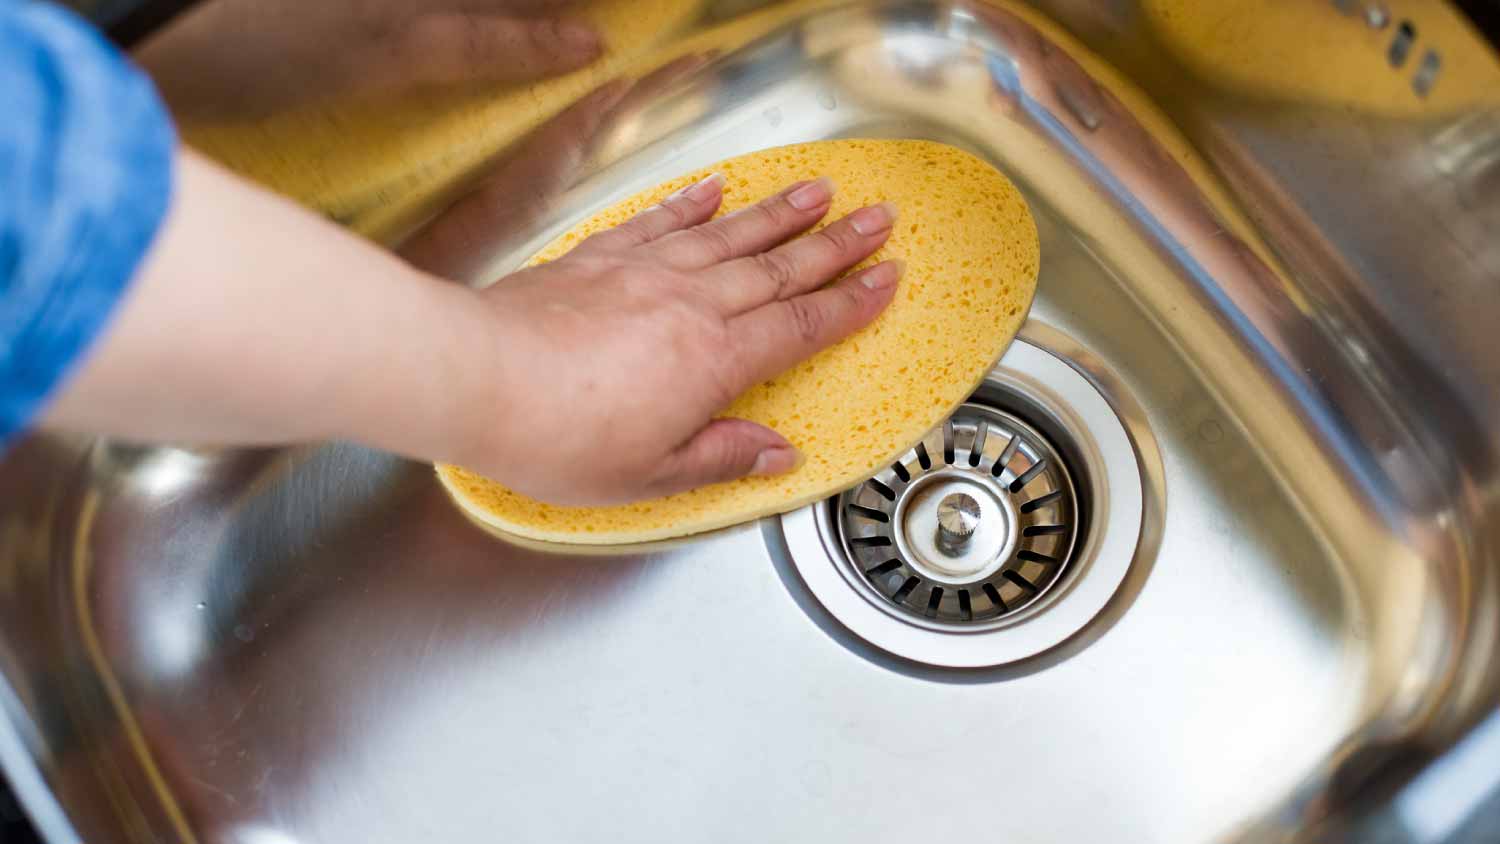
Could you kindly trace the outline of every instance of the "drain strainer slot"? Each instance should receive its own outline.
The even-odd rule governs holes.
[[[1059,579],[1072,555],[1079,528],[1078,494],[1063,457],[1040,432],[1010,412],[970,402],[892,466],[834,500],[841,542],[848,559],[871,589],[901,611],[949,625],[966,625],[988,621],[1016,612],[1037,600]]]

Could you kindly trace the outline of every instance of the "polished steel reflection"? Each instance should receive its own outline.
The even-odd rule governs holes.
[[[1431,787],[1442,753],[1493,712],[1500,697],[1500,296],[1497,105],[1482,91],[1462,98],[1462,66],[1497,61],[1475,42],[1415,43],[1404,81],[1432,48],[1442,55],[1428,90],[1373,104],[1254,86],[1180,61],[1151,26],[1153,3],[703,2],[657,36],[631,70],[667,69],[583,137],[510,147],[506,166],[537,178],[537,203],[489,240],[452,249],[452,272],[474,282],[494,278],[585,213],[669,175],[768,145],[836,136],[931,137],[964,146],[1011,174],[1035,208],[1042,239],[1041,285],[1028,331],[1114,404],[1140,475],[1136,552],[1118,585],[1076,635],[1002,668],[938,669],[871,647],[827,611],[790,564],[778,520],[649,548],[592,555],[496,540],[455,513],[426,468],[346,445],[213,453],[34,435],[0,463],[0,651],[8,770],[24,747],[23,797],[58,842],[77,835],[97,841],[561,841],[957,839],[994,826],[1000,792],[1006,834],[1018,840],[1368,840],[1372,823],[1393,840],[1427,840],[1433,795],[1491,787],[1474,773]],[[471,174],[452,172],[439,182],[378,183],[395,219],[417,218]],[[1379,30],[1329,4],[1312,42],[1378,31],[1384,45],[1407,11]],[[991,752],[983,778],[961,753]]]

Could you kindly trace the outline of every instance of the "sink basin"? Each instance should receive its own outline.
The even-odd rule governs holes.
[[[1440,827],[1413,825],[1443,753],[1487,719],[1497,703],[1496,471],[1500,312],[1494,202],[1464,186],[1492,170],[1500,121],[1483,101],[1423,102],[1446,78],[1393,111],[1245,89],[1150,44],[1150,5],[1057,2],[1028,5],[911,2],[706,4],[661,51],[716,49],[714,60],[607,120],[588,162],[541,214],[468,255],[470,281],[493,278],[591,209],[682,171],[766,146],[829,137],[921,137],[956,144],[994,163],[1024,190],[1037,218],[1044,260],[1028,327],[994,374],[1046,393],[1057,381],[1029,376],[1035,360],[1073,374],[1100,417],[1057,411],[1055,436],[1080,438],[1075,471],[1096,481],[1081,559],[1012,624],[982,629],[923,629],[932,647],[909,651],[842,615],[838,579],[819,585],[807,567],[840,561],[797,540],[835,504],[660,546],[585,551],[498,538],[461,517],[425,467],[344,443],[247,452],[140,446],[35,434],[0,463],[0,694],[7,720],[0,757],[42,830],[57,841],[313,842],[322,841],[848,840],[1167,841],[1357,839],[1371,830],[1430,841]],[[999,643],[996,657],[942,658],[956,641]],[[1330,2],[1326,26],[1372,27]],[[1071,627],[1036,636],[1073,606]],[[1088,465],[1091,440],[1117,462]]]

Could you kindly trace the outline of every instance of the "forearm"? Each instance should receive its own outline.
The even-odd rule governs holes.
[[[388,253],[184,150],[178,154],[178,189],[162,229],[108,327],[49,408],[43,424],[133,439],[245,444],[346,437],[422,458],[443,459],[464,415],[460,400],[485,394],[484,355],[472,356],[482,325],[472,290],[434,281]]]

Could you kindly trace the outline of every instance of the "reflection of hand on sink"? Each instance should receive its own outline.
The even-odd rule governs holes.
[[[180,120],[250,120],[280,111],[331,101],[351,101],[422,92],[438,88],[500,82],[526,82],[571,72],[598,58],[604,46],[596,29],[534,2],[463,3],[446,0],[356,2],[352,0],[324,0],[312,6],[293,0],[217,0],[201,3],[139,46],[134,55],[152,76]]]
[[[547,215],[561,193],[573,187],[601,129],[609,122],[632,113],[639,103],[650,101],[671,85],[702,67],[709,59],[705,54],[689,54],[666,64],[637,79],[620,78],[600,86],[502,153],[463,195],[412,234],[400,246],[399,252],[416,266],[443,277],[478,282],[491,280],[484,273],[494,255],[501,254],[514,238],[528,235],[531,222]]]

